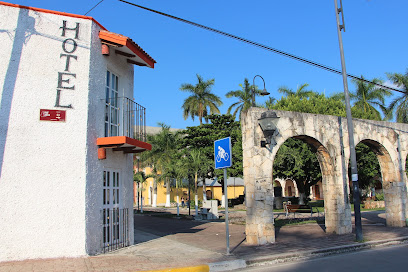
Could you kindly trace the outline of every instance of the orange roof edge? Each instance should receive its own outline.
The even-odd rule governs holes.
[[[127,47],[144,61],[152,68],[154,68],[154,64],[157,62],[150,56],[138,45],[129,38],[125,36],[115,33],[107,31],[100,31],[99,34],[99,38],[105,40],[122,45]]]
[[[145,148],[143,149],[151,150],[152,148],[151,144],[135,139],[124,136],[114,136],[112,137],[107,137],[97,138],[97,145],[100,146],[108,145],[123,144],[128,144],[132,145],[136,147]]]
[[[129,38],[127,42],[127,47],[131,50],[141,58],[152,68],[154,68],[154,63],[155,65],[156,61],[150,57],[147,53],[143,52],[144,51],[131,40]]]
[[[92,20],[104,30],[106,30],[107,29],[103,26],[97,21],[92,17],[88,16],[73,14],[69,13],[61,12],[50,10],[39,8],[32,7],[15,4],[8,3],[6,2],[0,1],[0,5],[8,6],[13,7],[27,9],[31,10],[36,11],[53,14],[66,16],[76,18]]]

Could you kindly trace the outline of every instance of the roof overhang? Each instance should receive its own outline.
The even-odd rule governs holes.
[[[150,56],[138,45],[129,38],[125,36],[104,30],[100,30],[99,37],[102,43],[110,46],[114,47],[114,52],[115,54],[123,56],[127,58],[127,62],[133,64],[141,66],[145,66],[153,68],[156,61]]]
[[[124,136],[116,136],[112,137],[107,137],[97,138],[97,144],[99,148],[102,148],[111,149],[114,151],[122,151],[125,153],[140,153],[152,149],[152,146],[148,143],[135,139]]]

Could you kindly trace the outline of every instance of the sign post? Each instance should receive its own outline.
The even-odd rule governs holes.
[[[227,181],[227,167],[231,167],[232,163],[231,142],[231,138],[227,137],[214,142],[214,151],[215,169],[224,169],[224,192],[225,214],[226,235],[226,239],[227,255],[230,255],[229,242],[228,207]]]

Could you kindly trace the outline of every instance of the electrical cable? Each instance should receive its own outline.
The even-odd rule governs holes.
[[[339,70],[310,60],[276,49],[241,37],[235,35],[200,24],[165,13],[145,7],[126,1],[122,0],[118,0],[118,1],[141,8],[154,13],[174,19],[197,27],[228,37],[251,45],[273,52],[281,55],[316,67],[327,71],[341,75],[343,73]],[[401,90],[370,81],[360,77],[351,74],[347,74],[347,77],[357,80],[376,85],[376,86],[398,92],[405,94],[405,92]]]
[[[102,0],[98,3],[87,12],[83,15],[85,16],[91,11],[95,8],[101,3],[105,0]]]

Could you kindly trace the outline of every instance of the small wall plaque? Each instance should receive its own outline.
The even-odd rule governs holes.
[[[40,121],[52,121],[61,122],[65,122],[66,116],[66,111],[62,110],[54,110],[44,109],[40,109]]]

